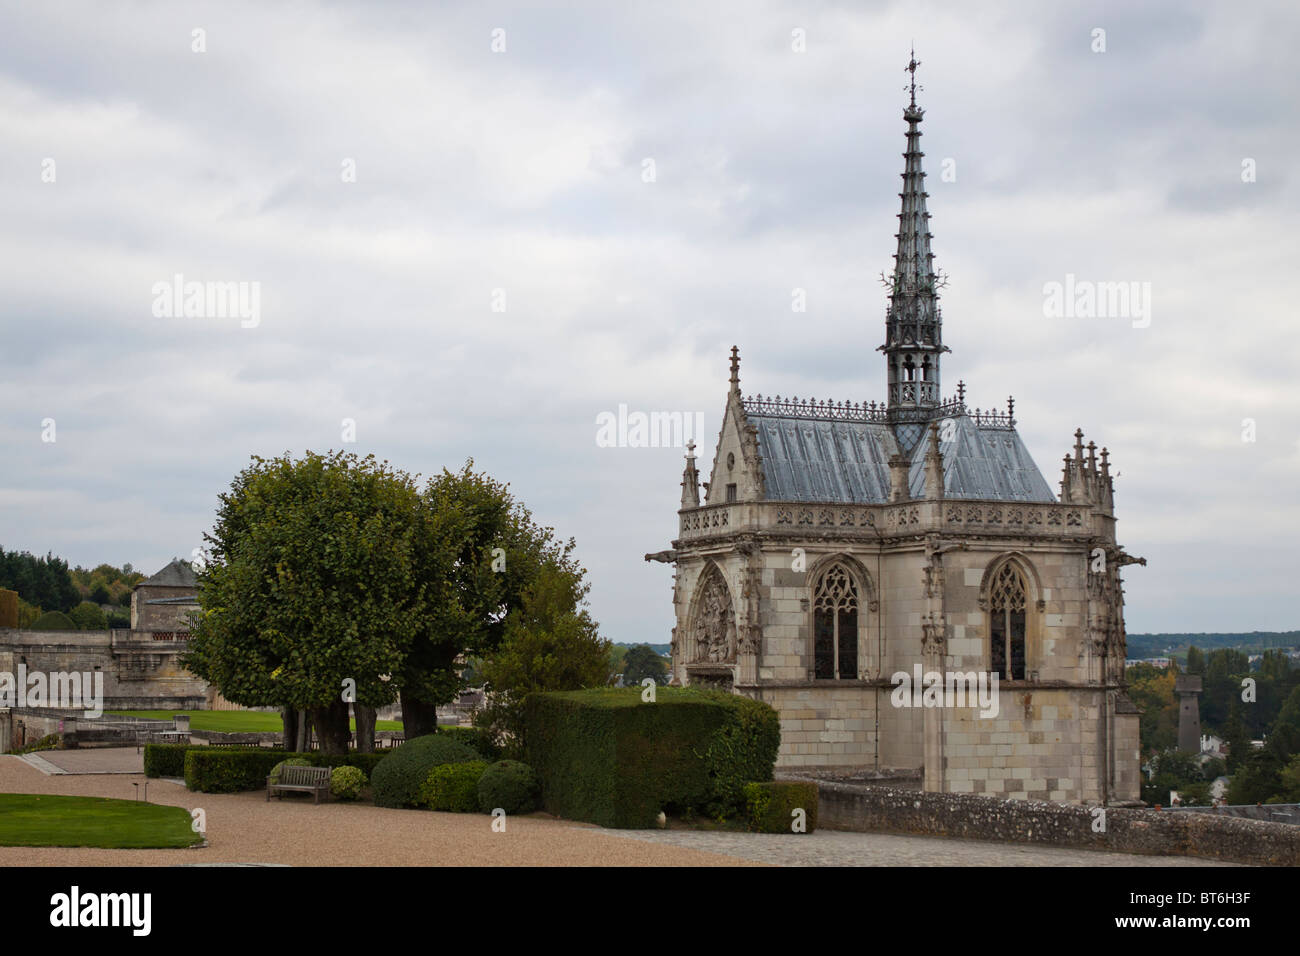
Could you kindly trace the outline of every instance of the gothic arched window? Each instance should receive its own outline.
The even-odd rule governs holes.
[[[814,660],[814,675],[816,679],[856,679],[858,675],[858,588],[854,577],[842,563],[835,563],[822,572],[816,581],[813,604]]]
[[[995,572],[989,589],[991,671],[997,674],[1001,680],[1025,680],[1026,615],[1027,591],[1025,579],[1015,564],[1009,560]]]

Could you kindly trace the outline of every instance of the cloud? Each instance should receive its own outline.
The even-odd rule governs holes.
[[[1294,629],[1289,597],[1300,408],[1289,382],[1297,363],[1295,79],[1289,60],[1300,20],[1287,6],[1173,5],[1083,15],[1020,2],[988,11],[919,4],[573,4],[547,12],[517,4],[274,4],[235,3],[0,13],[0,260],[0,542],[89,564],[129,561],[149,570],[198,545],[222,492],[250,455],[340,448],[342,418],[357,421],[357,449],[426,475],[475,457],[563,536],[574,536],[591,575],[593,613],[613,640],[666,642],[672,622],[668,569],[640,560],[676,534],[681,450],[597,448],[595,415],[618,407],[703,413],[710,436],[721,422],[730,345],[741,346],[744,391],[860,401],[883,398],[881,271],[892,265],[908,47],[917,42],[935,253],[946,272],[944,393],[965,379],[972,404],[1001,407],[1013,392],[1024,438],[1050,483],[1078,425],[1113,453],[1122,541],[1151,564],[1126,570],[1129,631]],[[1153,323],[1044,317],[1043,284],[1065,278],[1152,283]],[[154,318],[150,288],[178,273],[191,280],[259,282],[263,321]],[[806,291],[808,313],[790,313],[792,289]],[[1095,26],[1107,29],[1107,53],[1090,52]],[[58,443],[40,441],[44,418],[57,419]],[[1242,418],[1258,421],[1258,441],[1241,442]],[[1256,159],[1257,182],[1241,182],[1242,159]],[[193,29],[206,29],[206,53],[191,52]],[[56,160],[57,181],[41,182],[45,158]],[[794,28],[806,33],[806,53],[791,50]],[[505,29],[506,52],[490,50],[496,28]]]

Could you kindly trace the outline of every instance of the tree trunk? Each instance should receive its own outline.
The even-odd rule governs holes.
[[[327,707],[311,709],[311,715],[319,737],[322,753],[331,754],[344,754],[348,752],[350,740],[348,704],[341,700],[335,700]]]
[[[282,742],[285,749],[291,751],[295,748],[297,742],[298,724],[298,712],[291,707],[286,706],[281,708],[282,726],[283,724]]]
[[[297,730],[294,751],[300,753],[306,752],[308,749],[310,732],[310,721],[308,712],[301,710],[297,712]]]
[[[373,753],[375,748],[376,708],[359,703],[353,703],[353,709],[356,728],[357,751],[361,753]]]
[[[436,705],[420,701],[408,699],[407,695],[401,694],[401,701],[404,737],[408,741],[416,737],[435,733],[437,726]]]

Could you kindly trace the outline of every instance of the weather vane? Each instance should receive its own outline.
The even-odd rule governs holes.
[[[910,86],[903,89],[910,89],[911,97],[911,105],[916,106],[915,95],[917,88],[915,81],[915,74],[916,70],[921,64],[915,57],[914,45],[912,46],[910,62],[905,70],[911,74],[911,79]],[[924,90],[923,85],[920,89]]]

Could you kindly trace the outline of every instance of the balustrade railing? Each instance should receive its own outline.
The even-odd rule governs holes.
[[[744,411],[760,415],[822,421],[835,420],[867,422],[885,422],[890,420],[890,407],[884,402],[841,402],[793,397],[767,396],[759,394],[742,399]],[[921,412],[936,419],[967,414],[978,427],[1014,429],[1014,400],[1009,398],[1006,411],[970,409],[961,395],[939,403],[933,383],[895,383],[895,401],[903,405],[901,413],[917,413],[917,388],[923,388]],[[924,408],[932,402],[932,412],[926,412]]]
[[[687,540],[723,536],[735,532],[770,531],[886,535],[968,531],[1039,536],[1091,535],[1091,515],[1086,507],[1059,503],[1030,503],[959,499],[915,499],[902,502],[872,504],[777,502],[732,503],[709,505],[680,512],[678,539]]]

